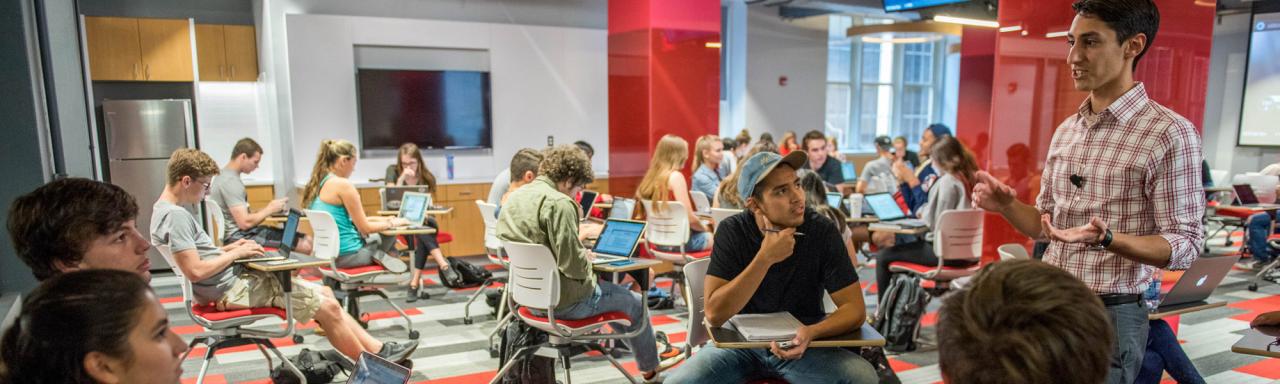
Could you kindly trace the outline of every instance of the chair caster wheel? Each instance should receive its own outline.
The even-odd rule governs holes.
[[[303,342],[303,336],[294,334],[292,337],[292,341],[296,344],[302,344]]]
[[[1256,283],[1251,283],[1247,288],[1248,290],[1252,292],[1256,292],[1258,289],[1258,284]]]
[[[465,318],[464,317],[463,322],[465,325],[471,325],[473,322],[474,321],[470,318]]]
[[[488,349],[490,358],[499,358],[500,356],[500,352],[495,348],[490,348]]]
[[[409,339],[413,340],[417,340],[419,338],[420,334],[417,330],[413,330],[408,333],[408,335]]]

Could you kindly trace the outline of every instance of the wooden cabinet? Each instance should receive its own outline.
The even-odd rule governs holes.
[[[187,20],[102,17],[85,17],[86,36],[89,53],[91,79],[97,81],[194,81],[189,23]]]
[[[443,185],[438,187],[437,194],[441,195],[434,204],[453,208],[452,213],[445,215],[440,215],[436,217],[442,231],[447,231],[454,237],[452,242],[441,246],[443,254],[450,257],[480,255],[485,253],[484,242],[484,236],[485,226],[475,201],[486,199],[490,184],[465,184]]]
[[[252,212],[255,212],[266,207],[274,198],[274,187],[271,185],[260,185],[256,186],[247,186],[246,189],[247,201]]]
[[[256,81],[258,73],[256,34],[253,26],[236,25],[196,24],[196,35],[197,55],[199,59],[200,81]]]

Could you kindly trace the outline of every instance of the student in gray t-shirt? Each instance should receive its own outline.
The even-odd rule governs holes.
[[[893,158],[892,149],[892,140],[887,136],[880,136],[875,139],[875,144],[878,157],[865,165],[863,171],[859,176],[858,182],[855,188],[855,193],[877,193],[892,192],[898,183],[892,171]]]
[[[250,173],[257,169],[263,155],[262,149],[253,139],[245,138],[238,141],[233,149],[231,159],[212,182],[209,197],[221,208],[225,226],[220,230],[224,243],[232,243],[241,239],[250,239],[266,247],[280,248],[283,232],[279,228],[261,225],[273,213],[283,211],[287,199],[282,198],[271,201],[267,206],[255,212],[250,213],[245,186],[240,175]],[[311,241],[300,234],[291,246],[294,251],[306,254],[311,254]]]

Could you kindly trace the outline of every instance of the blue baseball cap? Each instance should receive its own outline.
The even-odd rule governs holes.
[[[948,126],[938,123],[929,125],[926,129],[934,135],[935,139],[939,139],[944,136],[954,136],[951,130]]]
[[[742,166],[738,182],[738,192],[744,204],[752,194],[755,187],[779,164],[788,164],[794,169],[800,169],[807,159],[807,154],[802,151],[792,151],[785,157],[773,152],[760,152],[747,159]]]

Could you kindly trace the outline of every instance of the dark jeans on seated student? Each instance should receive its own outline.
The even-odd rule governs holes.
[[[1205,382],[1180,345],[1176,336],[1167,322],[1161,319],[1148,321],[1150,328],[1141,370],[1138,375],[1135,384],[1160,384],[1164,372],[1168,372],[1172,378],[1180,384],[1201,384]]]
[[[1262,263],[1268,263],[1274,258],[1276,251],[1272,249],[1268,243],[1268,237],[1272,232],[1271,228],[1273,219],[1269,213],[1260,213],[1250,216],[1246,221],[1248,240],[1246,245],[1254,261]],[[1280,230],[1279,226],[1276,230]]]
[[[637,329],[643,329],[638,335],[627,340],[635,354],[635,359],[638,369],[643,372],[655,370],[659,364],[654,333],[652,329],[651,322],[643,318],[644,310],[640,295],[613,283],[598,281],[593,294],[578,302],[567,306],[562,304],[562,308],[555,311],[556,318],[569,320],[586,318],[603,313],[617,311],[625,313],[632,320],[631,325],[623,328],[621,332],[628,333],[633,332]],[[546,316],[546,312],[539,310],[531,310],[535,315]]]
[[[421,270],[425,268],[426,262],[431,251],[440,248],[437,235],[435,234],[429,234],[427,235],[418,235],[408,236],[409,246],[414,249],[414,256],[413,263],[415,268]],[[427,218],[423,225],[438,230],[439,226],[434,218]]]
[[[938,259],[934,252],[932,242],[920,240],[903,243],[897,243],[892,247],[881,250],[876,256],[876,270],[877,288],[880,292],[884,292],[890,282],[891,274],[889,267],[891,262],[907,262],[929,266],[937,266]],[[972,265],[973,261],[963,260],[948,260],[943,265],[950,267],[967,267]]]

